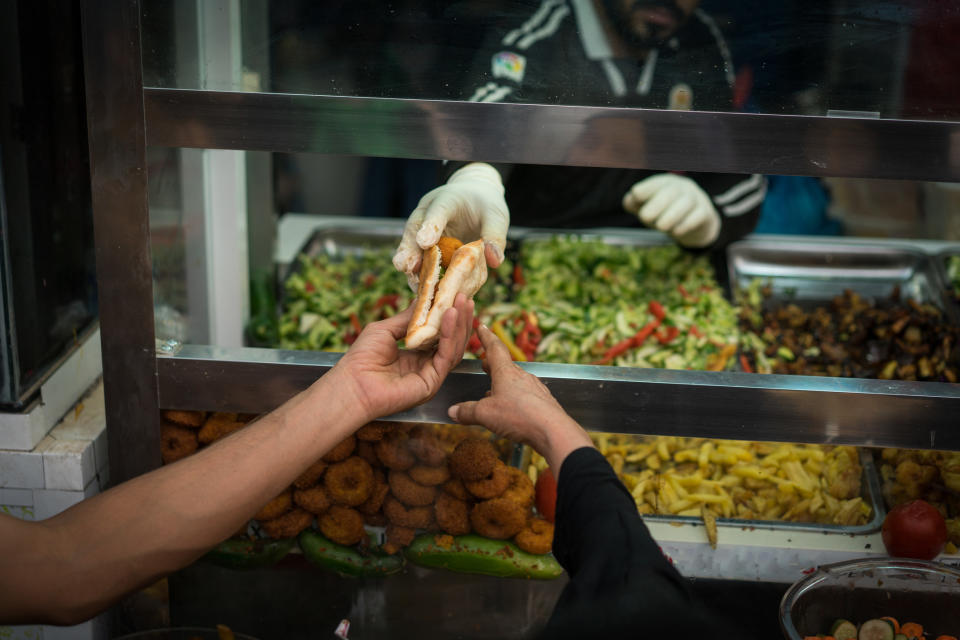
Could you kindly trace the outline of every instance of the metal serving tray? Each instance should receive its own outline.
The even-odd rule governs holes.
[[[792,530],[852,534],[868,534],[879,530],[886,515],[886,507],[883,499],[880,485],[879,474],[870,451],[865,448],[857,448],[862,465],[861,488],[861,498],[872,508],[872,517],[865,525],[852,526],[770,520],[761,520],[717,517],[717,524],[723,526],[755,529]],[[644,521],[690,524],[702,522],[700,518],[691,516],[655,515],[643,515]]]
[[[396,248],[402,235],[405,220],[379,219],[365,223],[363,218],[358,218],[356,224],[343,224],[342,219],[328,225],[319,225],[309,236],[296,255],[316,256],[322,254],[332,256],[360,255],[371,249]],[[510,229],[508,235],[506,253],[514,256],[518,250],[520,239],[528,232],[525,228],[516,227]],[[293,259],[279,275],[281,285],[288,277],[302,268],[299,260]]]
[[[957,319],[947,298],[934,260],[923,252],[901,248],[865,246],[857,244],[798,242],[792,244],[756,239],[733,243],[727,250],[730,282],[733,289],[745,289],[754,279],[760,279],[771,286],[772,294],[767,303],[774,305],[789,301],[804,307],[812,307],[828,302],[848,288],[875,302],[887,298],[898,286],[902,296],[923,303],[930,303],[947,312],[953,321]]]
[[[405,221],[400,219],[372,219],[358,218],[355,224],[346,223],[340,218],[328,224],[320,223],[303,244],[297,255],[315,256],[323,253],[330,256],[345,255],[358,255],[372,248],[395,248],[402,235]],[[658,232],[640,229],[599,228],[590,230],[554,229],[511,227],[508,233],[506,253],[514,258],[524,241],[544,241],[559,235],[577,237],[590,240],[601,240],[607,244],[619,246],[659,246],[672,243],[667,236]],[[282,275],[284,279],[299,270],[299,263],[293,260]]]

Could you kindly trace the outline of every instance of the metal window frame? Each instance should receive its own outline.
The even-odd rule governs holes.
[[[106,3],[99,0],[82,0],[83,46],[97,280],[100,314],[105,399],[111,482],[119,483],[160,466],[160,438],[155,351],[152,278],[145,150],[146,144],[143,104],[139,0],[124,0]]]
[[[960,181],[960,123],[862,118],[702,112],[555,105],[480,103],[453,101],[145,88],[144,95],[148,144],[158,146],[232,149],[393,157],[717,172],[944,181]]]
[[[480,104],[460,102],[143,88],[140,61],[139,0],[110,3],[84,0],[84,43],[97,261],[112,479],[122,480],[151,469],[159,462],[158,406],[255,412],[270,409],[305,387],[335,363],[338,355],[187,345],[178,354],[155,357],[145,145],[267,151],[307,151],[320,153],[752,173],[960,181],[960,123],[533,105]],[[733,438],[929,448],[960,449],[960,385],[679,371],[639,370],[530,363],[524,366],[547,381],[569,411],[591,429]],[[481,395],[488,382],[474,363],[462,363],[434,399],[398,419],[444,421],[449,402]]]

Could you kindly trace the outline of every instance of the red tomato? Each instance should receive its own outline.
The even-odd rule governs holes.
[[[535,488],[536,502],[537,509],[542,516],[552,524],[555,520],[555,516],[557,496],[557,482],[551,470],[547,467],[538,477]]]
[[[888,553],[892,556],[931,560],[941,552],[947,540],[947,531],[944,519],[938,510],[925,501],[918,499],[895,507],[887,515],[882,526],[882,538]]]

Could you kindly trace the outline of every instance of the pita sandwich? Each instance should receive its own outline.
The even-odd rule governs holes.
[[[441,243],[424,250],[419,277],[418,295],[405,340],[406,347],[412,349],[431,349],[438,341],[442,317],[446,310],[453,307],[454,301],[458,293],[464,293],[470,300],[487,280],[487,269],[482,239],[466,244],[452,250],[447,266],[441,247],[453,249],[447,238],[442,238]]]

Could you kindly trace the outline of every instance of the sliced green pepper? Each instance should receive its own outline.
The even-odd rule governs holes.
[[[260,567],[271,566],[287,555],[296,543],[296,538],[288,538],[279,540],[263,539],[253,540],[232,538],[220,543],[201,558],[216,565],[234,569],[251,569]]]
[[[792,350],[786,347],[782,346],[776,350],[777,355],[781,358],[788,361],[792,361],[795,359],[795,355]]]
[[[315,565],[334,571],[344,576],[363,577],[371,577],[384,576],[398,573],[403,570],[404,560],[401,555],[389,555],[372,552],[364,554],[354,547],[348,547],[334,543],[317,532],[308,529],[302,532],[299,537],[300,547],[308,561]]]
[[[418,537],[404,552],[409,561],[422,567],[445,569],[458,572],[504,577],[551,579],[559,577],[564,571],[552,554],[536,555],[525,552],[509,541],[495,540],[471,534],[452,538],[452,543],[448,545],[439,544],[438,540],[444,537],[427,534]]]

